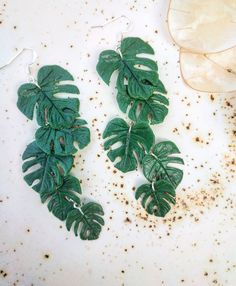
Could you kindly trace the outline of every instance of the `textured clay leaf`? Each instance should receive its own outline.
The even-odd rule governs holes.
[[[50,197],[48,204],[48,208],[50,212],[51,212],[58,218],[62,221],[66,219],[68,215],[74,208],[74,204],[80,206],[80,200],[77,194],[81,194],[81,189],[80,184],[78,179],[70,175],[69,175],[64,178],[63,183],[60,187],[56,188],[54,192],[51,194],[45,193],[42,197],[42,202],[44,202]]]
[[[171,184],[164,180],[160,180],[152,184],[145,184],[140,186],[137,190],[135,194],[135,198],[137,199],[141,198],[141,203],[143,207],[147,212],[149,214],[154,215],[158,217],[164,217],[170,210],[171,209],[170,204],[174,204],[176,203],[175,196],[176,196],[174,187]]]
[[[168,112],[168,108],[169,102],[167,98],[160,94],[154,94],[147,99],[138,99],[130,97],[126,88],[123,90],[118,92],[117,97],[117,101],[121,110],[125,113],[130,106],[128,115],[131,120],[136,121],[143,121],[152,124],[158,124],[163,122]]]
[[[66,156],[64,155],[74,154],[77,150],[74,145],[75,141],[77,143],[79,148],[81,149],[88,145],[90,141],[90,131],[87,127],[81,126],[87,122],[79,119],[76,120],[71,128],[63,129],[59,130],[50,128],[49,126],[45,127],[41,127],[37,130],[35,135],[36,141],[38,145],[42,150],[48,154],[53,153],[57,155]]]
[[[183,171],[175,167],[171,166],[171,164],[184,164],[183,159],[175,156],[171,156],[169,155],[179,154],[180,152],[176,145],[170,141],[166,141],[158,143],[154,146],[152,152],[144,157],[142,162],[144,175],[151,183],[156,180],[163,179],[169,183],[173,185],[174,189],[178,186],[182,179],[183,175]]]
[[[78,235],[78,231],[79,231],[81,240],[93,240],[98,238],[100,234],[103,224],[104,226],[104,221],[102,217],[104,214],[102,207],[98,204],[97,203],[89,202],[81,207],[80,209],[75,209],[70,212],[66,220],[66,226],[68,230],[70,230],[74,223],[74,231],[76,236]]]
[[[109,50],[105,51],[100,54],[99,61],[97,65],[97,71],[104,81],[109,84],[112,73],[116,70],[118,70],[117,87],[118,91],[123,89],[124,84],[127,82],[128,84],[128,92],[131,96],[135,98],[146,99],[152,95],[154,91],[166,92],[163,85],[158,77],[157,68],[157,64],[152,60],[148,58],[141,57],[140,54],[149,54],[153,55],[154,52],[150,45],[149,45],[139,38],[131,37],[122,40],[120,48],[121,55],[114,51]]]
[[[64,69],[55,65],[51,66],[45,66],[40,69],[38,73],[38,80],[37,84],[28,83],[21,86],[18,90],[18,98],[17,105],[21,112],[29,119],[33,119],[34,109],[36,108],[37,123],[41,126],[45,126],[48,124],[53,128],[63,128],[70,127],[73,122],[78,115],[79,105],[79,100],[76,98],[61,98],[54,96],[60,93],[79,94],[79,90],[75,85],[67,84],[58,84],[62,81],[72,81],[73,79],[72,75]]]
[[[43,152],[38,146],[35,141],[28,145],[22,157],[24,161],[22,168],[23,172],[30,171],[24,178],[28,185],[33,186],[32,188],[36,191],[41,194],[46,192],[47,193],[52,193],[57,185],[61,185],[63,181],[63,176],[67,175],[71,169],[73,164],[73,156],[66,156],[62,157],[54,155],[49,155]]]
[[[197,53],[212,53],[222,51],[232,47],[236,45],[236,0],[206,0],[202,1],[196,0],[171,0],[169,11],[168,20],[169,29],[172,36],[175,41],[179,46]]]
[[[191,87],[196,90],[200,91],[220,93],[236,91],[236,47],[219,53],[211,54],[197,54],[186,51],[181,51],[180,56],[180,61],[182,76],[185,82]]]
[[[109,85],[111,77],[115,70],[119,69],[119,68],[121,64],[121,59],[120,55],[116,52],[112,50],[106,50],[101,53],[99,57],[99,62],[97,65],[97,71],[98,73],[106,84]]]
[[[154,135],[151,129],[147,123],[142,122],[134,124],[130,127],[122,118],[115,118],[109,122],[103,134],[104,139],[108,138],[104,144],[104,149],[109,150],[107,155],[113,163],[117,158],[121,158],[115,165],[115,167],[124,173],[130,171],[135,170],[137,166],[137,157],[141,163],[144,153],[148,152],[152,146],[154,142]],[[120,145],[113,147],[113,145],[118,143]]]

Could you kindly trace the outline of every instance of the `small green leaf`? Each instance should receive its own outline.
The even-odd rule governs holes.
[[[135,56],[138,54],[149,54],[154,55],[154,51],[152,47],[141,39],[136,37],[128,37],[122,40],[120,49],[123,56]]]
[[[130,106],[128,114],[129,118],[134,121],[143,121],[152,124],[158,124],[163,122],[168,112],[168,108],[169,102],[167,98],[160,94],[154,94],[147,99],[140,99],[132,98],[128,93],[127,88],[123,89],[125,90],[120,90],[117,95],[117,101],[121,111],[126,112],[129,106]]]
[[[81,194],[82,192],[80,182],[77,178],[71,175],[68,175],[64,177],[63,184],[59,187],[60,189],[60,191],[64,191],[64,192],[68,190],[70,190],[77,193]]]
[[[170,141],[164,141],[159,143],[154,146],[151,154],[146,155],[143,159],[143,171],[146,178],[151,182],[155,180],[161,179],[165,180],[171,184],[176,188],[182,180],[183,175],[183,171],[177,168],[170,165],[171,164],[184,164],[183,159],[175,156],[169,156],[175,154],[179,154],[180,152],[176,145]]]
[[[119,68],[121,63],[121,59],[120,55],[116,52],[111,50],[106,50],[101,53],[99,57],[99,62],[97,66],[97,71],[98,73],[106,84],[109,85],[111,76],[112,76],[113,72]]]
[[[108,151],[108,156],[113,163],[117,158],[121,159],[115,165],[115,167],[124,173],[130,171],[135,170],[137,166],[137,156],[140,162],[141,162],[145,153],[149,151],[152,146],[154,142],[154,135],[150,127],[146,123],[142,122],[134,124],[130,127],[122,118],[115,118],[109,122],[103,134],[103,138],[112,137],[105,141],[104,146],[104,150],[112,149]],[[114,144],[119,143],[120,145],[119,147],[111,149]]]
[[[168,182],[164,180],[160,180],[152,184],[145,184],[140,186],[137,190],[135,194],[135,198],[137,199],[141,198],[141,202],[143,207],[147,212],[149,214],[154,215],[160,217],[164,217],[170,210],[171,209],[170,204],[174,204],[176,203],[175,196],[176,196],[174,187]]]
[[[21,112],[28,118],[32,120],[35,107],[36,107],[36,113],[37,121],[40,126],[45,126],[48,124],[53,128],[64,128],[70,126],[78,115],[79,105],[79,100],[76,98],[61,98],[54,96],[57,94],[62,93],[79,94],[79,90],[75,85],[67,84],[59,85],[60,81],[72,81],[73,79],[72,75],[64,69],[55,65],[50,66],[45,66],[40,69],[38,73],[38,80],[37,84],[23,84],[18,90],[18,98],[17,105]]]
[[[47,154],[41,150],[38,146],[35,141],[28,145],[22,157],[24,161],[22,168],[23,172],[31,170],[24,178],[28,185],[33,185],[33,189],[39,193],[52,193],[57,185],[61,185],[63,181],[63,176],[67,175],[71,169],[73,164],[73,156],[68,156],[60,157],[55,155],[51,155]]]
[[[80,206],[80,199],[77,195],[77,194],[81,194],[81,189],[80,184],[78,179],[70,175],[69,175],[64,178],[63,183],[62,185],[55,189],[55,191],[51,194],[45,193],[41,195],[42,202],[44,202],[49,198],[50,198],[48,204],[48,210],[53,213],[56,217],[63,221],[64,220],[66,219],[70,211],[74,210],[74,204]]]
[[[102,217],[104,214],[102,207],[98,204],[97,203],[89,202],[81,207],[73,210],[68,214],[66,221],[66,226],[68,230],[69,231],[72,227],[74,223],[74,232],[77,237],[78,233],[78,229],[80,233],[80,238],[83,240],[93,240],[98,238],[100,234],[103,224],[104,226],[104,221]]]
[[[157,71],[158,70],[157,65],[153,60],[139,56],[137,55],[144,54],[154,54],[154,52],[150,45],[146,43],[139,38],[129,37],[122,40],[120,49],[121,57],[117,52],[109,50],[104,51],[100,54],[99,61],[97,65],[97,70],[102,79],[103,79],[108,85],[112,74],[115,70],[118,70],[118,75],[116,87],[117,87],[118,91],[122,90],[125,83],[128,82],[128,92],[131,97],[135,98],[144,99],[148,99],[152,95],[154,91],[158,91],[162,93],[166,93],[164,86],[159,79]]]
[[[68,71],[57,65],[46,65],[48,66],[44,66],[39,70],[37,78],[38,84],[41,88],[43,88],[46,92],[50,92],[54,93],[54,88],[56,91],[58,87],[55,85],[57,84],[61,81],[72,81],[74,80],[73,77]]]
[[[22,113],[28,118],[31,120],[33,119],[34,112],[35,106],[38,101],[40,96],[40,92],[38,88],[35,84],[27,83],[29,84],[23,84],[18,90],[18,97],[17,106]]]
[[[77,150],[74,145],[75,141],[77,143],[79,148],[81,149],[88,145],[90,141],[90,132],[88,128],[81,125],[86,123],[86,121],[77,118],[71,128],[63,129],[59,130],[50,128],[49,126],[44,127],[40,127],[36,132],[35,136],[37,144],[42,150],[48,154],[53,153],[57,155],[66,156],[64,155],[74,154]]]

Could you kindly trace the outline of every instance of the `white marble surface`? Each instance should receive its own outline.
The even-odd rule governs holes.
[[[234,161],[235,150],[234,123],[235,95],[198,93],[185,86],[180,76],[178,61],[178,49],[169,36],[166,24],[166,16],[168,1],[95,0],[53,0],[0,0],[0,65],[4,64],[22,48],[33,48],[38,54],[37,62],[33,66],[34,76],[41,65],[56,64],[64,66],[75,76],[77,85],[80,89],[81,113],[82,117],[88,120],[92,136],[91,144],[77,155],[73,173],[81,179],[84,194],[100,202],[104,206],[106,224],[98,240],[91,242],[82,241],[66,230],[63,223],[54,218],[40,202],[38,195],[24,182],[21,170],[21,156],[26,145],[33,140],[36,123],[28,121],[19,111],[16,106],[18,86],[27,81],[27,65],[31,60],[31,51],[26,51],[11,64],[0,72],[0,171],[0,285],[39,286],[113,286],[126,285],[130,286],[227,285],[232,286],[236,285],[236,229]],[[157,139],[172,139],[181,149],[186,163],[184,179],[177,191],[177,204],[165,219],[150,216],[146,217],[135,197],[132,188],[145,181],[141,171],[124,175],[118,171],[114,176],[112,163],[106,161],[107,157],[102,147],[103,140],[99,136],[108,121],[116,116],[127,118],[119,110],[115,99],[114,83],[108,88],[97,75],[95,68],[99,53],[103,50],[115,48],[121,32],[125,30],[126,19],[122,18],[102,29],[90,29],[94,25],[99,25],[121,15],[128,16],[133,24],[127,36],[138,36],[150,42],[156,52],[160,76],[167,88],[170,101],[169,115],[164,123],[154,128]]]

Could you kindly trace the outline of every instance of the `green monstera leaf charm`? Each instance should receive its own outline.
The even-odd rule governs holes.
[[[171,209],[170,204],[174,204],[176,203],[175,196],[175,190],[173,186],[171,184],[164,180],[160,180],[151,184],[145,184],[140,186],[137,190],[135,194],[135,198],[137,199],[141,198],[141,203],[143,207],[147,212],[149,214],[154,215],[160,217],[164,217],[170,210]]]
[[[35,108],[36,112],[37,121],[40,126],[44,126],[49,125],[53,128],[63,128],[70,127],[77,116],[78,118],[79,100],[76,98],[60,98],[54,95],[63,93],[64,94],[79,94],[79,89],[75,85],[69,84],[60,84],[61,81],[73,81],[74,79],[70,73],[61,67],[54,65],[49,66],[44,66],[39,70],[36,84],[32,83],[28,83],[21,85],[18,91],[18,98],[17,105],[21,112],[28,118],[32,120],[33,118]]]
[[[100,234],[103,224],[104,226],[104,221],[102,217],[104,214],[102,207],[98,204],[93,202],[89,202],[89,203],[83,205],[79,208],[77,208],[71,211],[67,217],[66,222],[66,226],[69,231],[72,227],[74,224],[74,232],[77,237],[78,233],[78,229],[80,233],[80,238],[84,240],[93,240],[98,238]]]
[[[99,57],[99,61],[97,65],[97,71],[105,83],[109,85],[111,77],[114,71],[118,70],[117,87],[118,91],[122,90],[125,83],[127,82],[128,88],[128,92],[131,97],[141,99],[148,99],[152,95],[154,91],[158,91],[162,93],[166,93],[166,91],[163,84],[160,80],[157,72],[158,68],[156,63],[151,59],[140,56],[140,54],[144,54],[153,55],[154,51],[151,46],[139,38],[133,37],[128,37],[121,41],[120,49],[120,53],[112,50],[107,50],[102,52]]]
[[[175,156],[171,156],[180,153],[180,152],[176,145],[170,141],[164,141],[159,143],[154,146],[152,152],[144,157],[143,162],[143,168],[144,176],[151,182],[158,179],[163,179],[169,182],[175,189],[179,184],[183,177],[183,171],[171,165],[174,164],[185,164],[182,158]]]
[[[34,190],[41,194],[46,192],[47,193],[52,193],[56,186],[62,184],[63,180],[63,176],[67,175],[71,169],[73,164],[73,158],[71,155],[60,157],[62,156],[58,156],[51,154],[47,154],[41,150],[38,146],[35,141],[28,145],[22,157],[24,161],[22,168],[23,172],[30,171],[24,178],[28,185],[33,185]],[[38,166],[38,168],[34,168]]]
[[[49,126],[44,127],[40,127],[36,132],[35,136],[37,144],[42,150],[48,154],[53,153],[57,155],[65,156],[69,154],[74,154],[77,150],[74,145],[75,141],[77,143],[79,148],[82,149],[89,144],[90,140],[90,132],[88,128],[82,125],[87,124],[86,120],[76,119],[74,123],[71,128],[59,129],[60,130],[50,128]]]
[[[123,90],[118,91],[117,97],[117,101],[121,111],[125,113],[129,109],[128,113],[128,117],[135,122],[142,121],[149,123],[149,121],[151,125],[156,124],[162,123],[168,113],[168,107],[169,103],[168,99],[164,96],[158,93],[154,93],[147,99],[132,98],[128,93],[127,85],[126,87],[125,85]]]
[[[137,157],[141,163],[146,151],[147,153],[152,146],[154,142],[154,135],[149,125],[143,122],[134,124],[130,126],[121,118],[115,118],[109,122],[103,134],[104,139],[108,138],[104,144],[104,149],[109,150],[107,155],[113,163],[117,158],[121,158],[115,165],[116,168],[123,172],[128,172],[136,169],[138,164]],[[110,150],[115,143],[120,143],[120,146],[116,148]]]
[[[75,203],[78,207],[81,203],[80,199],[77,195],[82,193],[81,190],[80,183],[78,179],[70,175],[69,175],[64,178],[63,183],[63,184],[56,188],[55,189],[53,193],[46,193],[48,192],[43,193],[42,197],[42,202],[44,202],[48,199],[49,199],[48,206],[48,210],[53,213],[53,215],[60,219],[61,221],[65,220],[70,212],[70,211],[74,210]]]

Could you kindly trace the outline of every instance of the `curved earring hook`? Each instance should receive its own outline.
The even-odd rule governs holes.
[[[29,81],[30,82],[35,82],[35,80],[33,76],[32,75],[31,71],[31,67],[35,62],[37,58],[37,54],[35,50],[31,48],[23,48],[6,63],[2,66],[0,67],[0,71],[1,70],[8,66],[13,62],[25,51],[31,51],[32,53],[32,60],[27,66],[27,73]]]
[[[123,39],[125,34],[126,34],[130,31],[132,26],[132,22],[131,22],[130,18],[125,15],[121,15],[121,16],[115,18],[109,21],[102,25],[91,26],[92,29],[97,28],[103,28],[120,19],[123,18],[127,19],[128,21],[126,29],[122,32],[121,31],[121,36],[119,40],[119,42],[116,49],[119,49],[119,45],[120,43]]]

